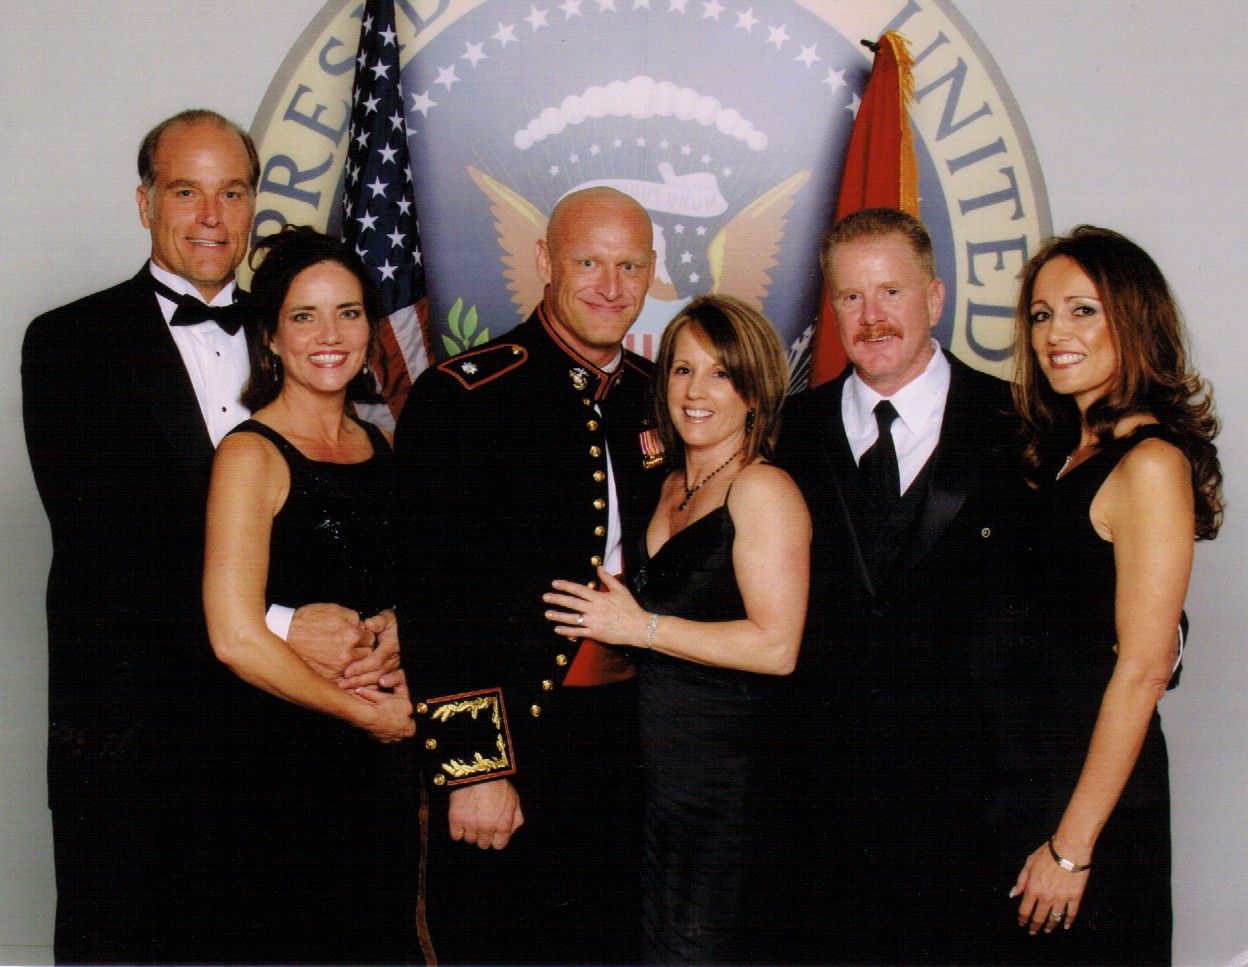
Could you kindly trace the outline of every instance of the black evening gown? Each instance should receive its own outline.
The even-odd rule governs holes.
[[[783,955],[777,938],[788,931],[783,911],[773,902],[791,864],[782,843],[793,811],[786,780],[791,771],[781,766],[785,746],[779,719],[786,679],[706,666],[651,652],[642,654],[640,669],[640,729],[646,785],[643,866],[643,949],[647,963],[757,963]],[[678,532],[650,559],[642,541],[642,566],[633,577],[636,596],[646,610],[708,623],[744,619],[746,614],[732,567],[733,522],[726,503]]]
[[[229,796],[236,815],[233,841],[222,845],[221,861],[235,864],[238,953],[240,963],[405,963],[413,960],[419,839],[419,818],[406,743],[385,745],[341,720],[288,703],[240,680],[223,717],[230,723],[233,742]],[[346,465],[312,462],[275,431],[255,421],[246,421],[232,432],[253,431],[274,443],[290,466],[291,484],[288,498],[272,522],[267,601],[294,607],[317,602],[335,602],[368,616],[393,605],[396,544],[393,525],[392,456],[388,443],[374,425],[364,423],[375,452],[368,461]]]
[[[1113,545],[1096,534],[1089,516],[1090,504],[1111,471],[1133,446],[1154,436],[1166,439],[1168,430],[1148,424],[1126,437],[1116,440],[1057,480],[1055,466],[1035,498],[1029,613],[1025,630],[1009,655],[999,655],[986,676],[996,723],[997,792],[993,812],[997,849],[994,887],[1002,900],[996,944],[1001,964],[1136,965],[1170,964],[1171,953],[1171,908],[1168,768],[1166,746],[1157,712],[1153,713],[1136,767],[1096,845],[1089,881],[1074,928],[1033,937],[1013,922],[1019,901],[1005,898],[1027,857],[1055,831],[1084,764],[1100,704],[1115,665],[1115,567]]]

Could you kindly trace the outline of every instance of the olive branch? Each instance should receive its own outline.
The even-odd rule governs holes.
[[[443,345],[450,357],[483,344],[490,339],[488,328],[483,328],[478,332],[478,313],[475,305],[470,307],[464,313],[464,299],[458,298],[449,311],[447,321],[451,335],[442,334]]]

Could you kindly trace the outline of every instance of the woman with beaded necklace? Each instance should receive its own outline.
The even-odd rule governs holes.
[[[776,740],[782,728],[783,678],[795,668],[805,617],[809,578],[810,519],[803,498],[788,474],[768,463],[788,382],[788,363],[775,331],[763,316],[732,297],[712,295],[693,300],[667,327],[659,350],[654,388],[657,431],[673,466],[632,568],[631,589],[600,568],[601,591],[562,580],[544,597],[557,633],[640,649],[640,725],[647,791],[643,861],[643,944],[648,963],[756,962],[766,957],[770,915],[765,884],[779,881],[787,854],[777,847],[779,814],[768,806],[785,798],[780,788],[790,771],[777,766]]]

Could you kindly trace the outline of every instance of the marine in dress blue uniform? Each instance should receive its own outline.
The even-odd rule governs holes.
[[[657,500],[663,472],[647,441],[650,362],[616,346],[606,366],[594,363],[612,352],[583,352],[582,329],[565,324],[569,286],[557,267],[544,300],[526,321],[503,337],[430,369],[416,382],[397,429],[396,444],[411,518],[408,591],[402,614],[411,640],[413,699],[431,794],[426,901],[430,936],[441,963],[624,963],[637,959],[640,774],[632,668],[625,651],[554,634],[543,614],[542,595],[556,578],[593,582],[619,520],[621,547],[634,548]],[[501,849],[450,838],[447,792],[500,780],[517,791],[525,823]],[[649,220],[638,206],[614,192],[628,207],[629,219],[645,218],[644,252],[649,249]],[[641,308],[638,299],[620,318],[619,340]]]

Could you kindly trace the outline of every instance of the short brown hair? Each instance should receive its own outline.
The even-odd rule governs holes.
[[[830,279],[830,263],[835,248],[855,241],[899,235],[909,244],[918,261],[931,279],[936,277],[935,261],[932,240],[923,223],[916,218],[898,209],[878,207],[859,210],[844,217],[825,235],[820,252],[820,261],[825,279]]]
[[[210,124],[235,133],[242,141],[249,160],[249,186],[254,193],[258,185],[260,173],[258,153],[254,141],[246,131],[216,112],[205,109],[189,109],[163,121],[150,130],[141,142],[137,160],[137,165],[140,181],[145,189],[151,189],[156,180],[155,157],[164,134],[171,128],[182,125]]]
[[[744,463],[748,464],[759,456],[771,456],[779,429],[779,418],[788,388],[790,375],[787,355],[773,326],[762,314],[739,299],[725,295],[711,294],[694,299],[668,325],[663,335],[656,362],[656,377],[652,384],[654,414],[660,438],[673,467],[683,464],[683,445],[676,431],[667,406],[667,390],[678,335],[687,327],[722,364],[734,387],[754,416],[747,424],[744,446]]]

